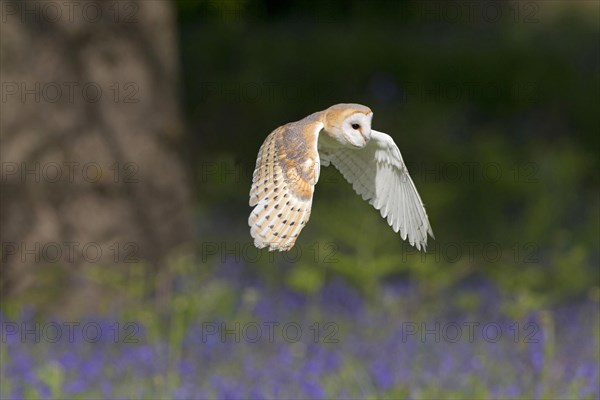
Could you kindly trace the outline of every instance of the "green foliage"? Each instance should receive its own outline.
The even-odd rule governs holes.
[[[516,295],[524,293],[536,303],[581,297],[598,286],[599,217],[598,173],[600,73],[597,64],[597,10],[579,5],[540,5],[531,21],[523,19],[533,11],[522,7],[515,21],[514,3],[502,3],[504,17],[497,23],[486,23],[478,13],[451,21],[425,13],[413,2],[386,2],[386,7],[359,1],[294,5],[263,2],[183,2],[179,3],[186,103],[192,134],[191,141],[200,219],[225,226],[224,231],[202,230],[202,241],[250,241],[245,222],[248,213],[247,196],[257,150],[268,133],[278,126],[339,102],[356,101],[373,107],[375,127],[394,136],[424,201],[436,235],[425,256],[418,254],[389,229],[376,211],[358,197],[333,167],[323,170],[317,187],[311,220],[297,241],[304,251],[290,262],[278,255],[273,262],[264,252],[253,270],[275,284],[286,284],[305,292],[313,292],[331,277],[340,276],[369,294],[383,278],[406,276],[433,293],[476,275],[491,278]],[[220,172],[237,170],[237,175],[204,174],[210,162]],[[326,251],[333,253],[328,263],[323,259]],[[429,2],[434,11],[444,3]]]

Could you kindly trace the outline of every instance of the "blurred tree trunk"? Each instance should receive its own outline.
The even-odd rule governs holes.
[[[72,275],[87,263],[111,266],[141,261],[153,266],[149,271],[155,273],[173,249],[191,240],[190,187],[178,148],[184,132],[178,94],[179,64],[173,3],[165,1],[128,1],[120,2],[86,1],[74,2],[6,1],[2,3],[1,44],[1,75],[2,87],[0,153],[2,168],[0,216],[2,251],[1,287],[3,296],[36,284],[36,275],[42,265],[66,269]]]

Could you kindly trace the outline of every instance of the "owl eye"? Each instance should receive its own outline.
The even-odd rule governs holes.
[[[352,128],[356,130],[360,128],[360,125],[355,123],[355,124],[350,125],[352,126]]]

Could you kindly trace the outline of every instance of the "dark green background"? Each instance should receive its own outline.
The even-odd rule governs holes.
[[[390,134],[398,144],[426,207],[436,236],[426,257],[418,255],[397,236],[367,203],[362,201],[332,167],[323,171],[316,191],[311,220],[298,240],[301,252],[287,259],[278,253],[273,264],[263,252],[247,271],[265,276],[275,285],[286,284],[311,293],[333,276],[340,276],[371,293],[382,279],[408,278],[428,293],[477,279],[491,279],[508,291],[533,304],[580,298],[599,291],[599,212],[598,169],[600,89],[598,27],[589,2],[502,2],[468,3],[372,1],[333,1],[293,4],[271,1],[245,2],[213,2],[179,1],[178,6],[183,74],[182,90],[188,122],[187,159],[194,175],[200,238],[199,250],[211,266],[221,258],[208,251],[207,243],[225,242],[228,247],[252,245],[246,222],[249,211],[247,200],[256,153],[264,138],[278,126],[340,102],[359,102],[374,110],[374,128]]]

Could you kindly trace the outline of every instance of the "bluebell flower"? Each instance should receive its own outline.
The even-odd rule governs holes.
[[[544,342],[540,341],[536,343],[530,343],[528,347],[529,349],[529,356],[530,362],[534,372],[540,374],[544,364],[544,352],[543,343]]]
[[[207,399],[211,397],[209,394],[203,391],[198,392],[197,387],[192,383],[184,383],[177,388],[174,392],[172,396],[175,399]]]
[[[79,359],[77,355],[73,349],[62,354],[58,357],[58,361],[62,366],[65,370],[75,369],[78,365],[79,363]]]
[[[211,385],[215,388],[217,395],[217,399],[242,399],[246,397],[241,389],[235,382],[235,381],[225,376],[216,375],[211,378]]]
[[[369,370],[376,386],[379,390],[386,391],[392,388],[395,384],[394,380],[393,371],[387,364],[380,359],[377,359],[371,363]]]
[[[87,379],[95,378],[101,375],[103,371],[104,365],[104,357],[100,356],[97,354],[93,354],[91,357],[81,363],[79,368],[82,375],[86,376]]]
[[[183,360],[179,362],[178,367],[178,372],[185,377],[190,376],[195,374],[197,370],[196,369],[197,364],[189,360]]]
[[[511,398],[516,398],[522,395],[522,393],[518,386],[513,384],[505,388],[504,392],[504,396]]]
[[[49,387],[45,384],[41,383],[37,385],[37,392],[40,398],[44,399],[48,399],[52,398],[52,394]]]
[[[297,292],[289,289],[285,287],[280,294],[281,300],[279,303],[281,308],[287,312],[285,313],[291,313],[297,310],[306,305],[307,299],[306,295]]]
[[[249,398],[254,400],[265,399],[266,397],[263,390],[260,386],[255,385],[252,389],[251,389]]]
[[[269,297],[261,296],[257,301],[254,307],[253,311],[255,315],[263,321],[273,321],[277,319],[275,312],[275,303]]]
[[[107,379],[104,379],[100,384],[101,391],[104,398],[112,398],[115,396],[112,396],[113,390],[112,392],[113,388],[111,381]]]
[[[66,381],[63,385],[62,391],[67,394],[76,394],[83,393],[88,387],[87,383],[82,379],[74,378],[76,379],[70,379]]]
[[[10,364],[7,366],[6,371],[7,375],[18,381],[21,380],[28,384],[34,384],[39,382],[34,370],[36,364],[34,360],[27,352],[24,346],[18,351],[13,351],[9,354],[10,360]]]
[[[14,383],[11,389],[11,398],[14,399],[24,399],[25,397],[25,390],[24,386],[20,385],[14,385]]]
[[[264,321],[279,321],[274,343],[268,343],[264,328],[262,341],[256,344],[228,342],[222,344],[220,333],[202,338],[202,323],[207,317],[199,315],[186,330],[181,349],[175,349],[181,357],[176,363],[170,362],[171,349],[168,337],[149,337],[147,343],[132,344],[114,343],[111,332],[114,322],[123,319],[118,314],[85,320],[99,323],[106,340],[90,343],[80,340],[75,343],[21,343],[18,335],[16,341],[1,343],[3,354],[2,374],[10,380],[10,388],[1,394],[21,396],[33,388],[43,397],[50,397],[49,388],[37,376],[39,360],[56,360],[64,370],[64,393],[69,397],[101,396],[106,398],[127,397],[148,397],[157,379],[176,374],[178,385],[164,396],[175,398],[320,398],[329,397],[342,398],[397,396],[420,398],[435,393],[472,394],[472,382],[476,381],[485,386],[490,398],[518,398],[526,395],[552,393],[559,397],[566,397],[571,389],[579,390],[580,397],[599,398],[599,357],[592,349],[598,349],[593,323],[598,305],[578,305],[551,310],[555,323],[555,354],[550,360],[545,355],[544,332],[538,331],[539,344],[523,342],[525,334],[521,323],[520,343],[514,343],[510,327],[514,322],[501,312],[501,302],[483,290],[471,288],[482,297],[480,310],[471,309],[466,314],[449,303],[434,311],[415,302],[416,294],[411,285],[386,288],[386,299],[372,307],[364,306],[359,293],[340,279],[326,284],[314,299],[286,289],[267,291],[261,284],[252,284],[259,294],[253,308],[235,308],[220,318],[230,326],[237,321],[252,320],[260,324]],[[420,332],[404,341],[403,322],[414,321],[420,330],[424,317],[430,329],[436,320],[443,324],[453,321],[459,325],[465,321],[492,321],[502,326],[502,339],[495,343],[485,341],[476,327],[475,342],[468,342],[466,327],[462,339],[454,344],[443,339],[437,344],[431,335],[422,343]],[[312,323],[332,320],[339,324],[338,343],[313,342]],[[281,326],[288,321],[295,321],[303,327],[302,343],[293,344],[282,341]],[[539,373],[547,368],[552,379],[541,382]],[[348,371],[359,371],[355,382],[347,383]],[[242,288],[247,282],[240,270],[239,283]],[[526,322],[536,322],[533,313]],[[133,389],[129,381],[137,382]]]
[[[334,279],[334,280],[325,284],[320,293],[321,301],[325,307],[333,311],[351,313],[357,313],[362,305],[362,298],[358,290],[351,287],[340,279]]]
[[[321,385],[318,381],[312,380],[306,380],[301,382],[301,387],[303,391],[307,398],[312,399],[321,399],[325,398],[325,393]]]

